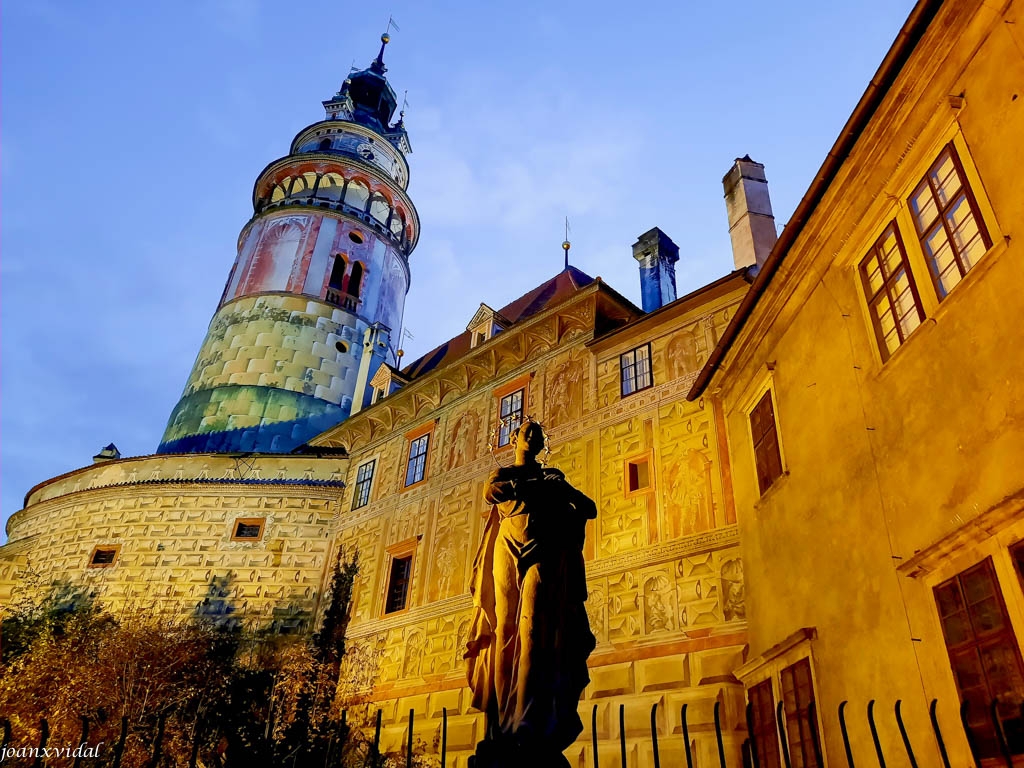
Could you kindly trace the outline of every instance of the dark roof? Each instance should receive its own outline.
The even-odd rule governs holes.
[[[570,265],[566,269],[502,308],[497,312],[514,324],[526,319],[564,301],[580,289],[594,282],[594,279],[577,268]],[[434,349],[402,369],[402,373],[411,379],[421,376],[466,354],[471,348],[471,335],[469,331],[465,331]]]

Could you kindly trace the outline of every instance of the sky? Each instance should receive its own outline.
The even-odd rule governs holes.
[[[110,441],[126,456],[153,453],[189,373],[235,257],[237,235],[252,214],[252,186],[262,167],[285,154],[295,133],[323,117],[321,102],[334,94],[353,65],[368,66],[391,14],[397,23],[384,59],[394,91],[408,99],[406,122],[412,146],[409,193],[419,212],[423,232],[411,260],[412,281],[405,312],[407,362],[462,331],[482,301],[497,309],[561,270],[565,217],[570,218],[571,262],[639,304],[639,272],[630,250],[639,235],[657,225],[681,247],[676,279],[680,296],[729,272],[732,262],[721,180],[735,158],[748,154],[765,164],[777,225],[789,218],[912,7],[911,0],[678,2],[424,2],[295,4],[257,0],[104,0],[5,0],[0,9],[0,522],[21,508],[26,491],[45,479],[85,465]]]

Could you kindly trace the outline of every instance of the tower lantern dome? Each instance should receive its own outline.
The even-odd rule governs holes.
[[[418,213],[406,192],[410,175],[406,155],[412,153],[403,119],[391,123],[398,101],[385,75],[383,53],[389,38],[384,34],[379,54],[367,69],[351,72],[336,95],[323,103],[327,116],[297,133],[287,155],[270,163],[258,176],[253,191],[254,214],[239,234],[237,257],[184,392],[170,417],[158,452],[287,452],[368,404],[370,389],[365,385],[381,364],[398,364],[390,340],[399,338],[410,277],[409,259],[419,235]],[[366,346],[368,334],[384,342]]]

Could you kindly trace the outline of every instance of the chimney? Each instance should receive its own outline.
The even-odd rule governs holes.
[[[96,464],[108,461],[120,459],[121,455],[115,444],[111,443],[100,450],[100,452],[93,457],[93,463]]]
[[[737,158],[733,166],[723,179],[735,268],[755,266],[755,273],[760,268],[777,240],[775,224],[763,165],[752,160],[748,154],[741,158]]]
[[[634,258],[639,262],[642,304],[643,312],[651,312],[676,299],[675,264],[679,258],[679,247],[662,231],[657,226],[639,237],[632,247]]]
[[[367,328],[364,334],[363,352],[358,369],[351,411],[351,416],[372,403],[372,389],[370,385],[370,381],[382,363],[386,362],[390,343],[390,329],[379,322],[375,322]]]

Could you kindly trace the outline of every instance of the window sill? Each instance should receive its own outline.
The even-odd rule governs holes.
[[[654,387],[653,382],[652,384],[642,388],[633,391],[627,394],[623,394],[620,389],[620,400],[628,398],[643,392],[653,389]]]

